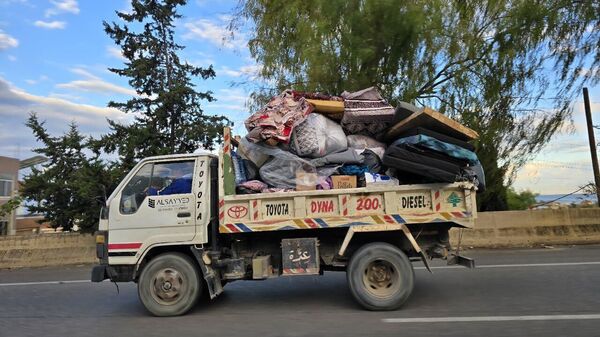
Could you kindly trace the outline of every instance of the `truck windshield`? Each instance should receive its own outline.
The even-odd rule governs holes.
[[[148,195],[161,195],[184,194],[191,193],[194,160],[190,161],[186,161],[162,163],[155,163],[150,186],[148,191]]]
[[[166,195],[191,193],[192,181],[195,160],[185,161],[150,163],[144,165],[131,179],[123,189],[120,202],[120,210],[122,214],[131,214],[136,213],[138,209],[143,203],[146,196]]]

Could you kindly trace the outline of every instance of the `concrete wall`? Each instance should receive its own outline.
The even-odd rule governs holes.
[[[0,268],[34,267],[64,265],[96,263],[97,259],[95,257],[95,240],[93,235],[86,235],[67,233],[57,233],[55,234],[46,234],[22,236],[8,236],[0,237]]]
[[[574,209],[523,211],[493,212],[479,213],[475,229],[463,230],[462,245],[466,247],[482,247],[486,248],[505,247],[523,247],[544,244],[567,244],[600,243],[600,208]],[[90,235],[61,233],[57,234],[44,234],[24,236],[10,236],[0,237],[0,268],[37,267],[76,264],[88,264],[96,262],[94,237]],[[457,230],[453,230],[451,238],[454,245],[457,241]]]
[[[554,210],[550,209],[529,211],[484,212],[479,214],[474,229],[463,230],[462,245],[466,246],[491,248],[498,247],[524,247],[545,244],[573,244],[600,243],[600,208],[567,208]],[[451,243],[456,244],[459,230],[454,230],[451,234]]]

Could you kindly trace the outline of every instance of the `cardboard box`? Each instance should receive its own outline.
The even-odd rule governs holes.
[[[333,185],[333,189],[339,189],[356,188],[357,186],[357,177],[355,176],[343,175],[337,175],[335,176],[331,176],[332,181]]]

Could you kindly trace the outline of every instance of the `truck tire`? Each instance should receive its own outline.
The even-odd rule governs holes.
[[[364,245],[353,254],[347,269],[347,279],[351,293],[357,302],[368,310],[396,310],[408,299],[413,289],[414,283],[414,271],[411,263],[406,255],[399,248],[387,243],[377,242]]]
[[[147,310],[155,316],[175,316],[184,314],[194,306],[200,296],[202,289],[201,279],[197,268],[193,261],[186,255],[178,253],[166,253],[158,256],[149,261],[142,271],[138,283],[138,294],[141,301]]]

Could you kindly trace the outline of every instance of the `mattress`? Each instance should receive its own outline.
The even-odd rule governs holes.
[[[431,157],[423,152],[418,153],[402,147],[395,146],[387,149],[383,159],[383,164],[388,167],[398,170],[398,177],[401,178],[401,172],[407,172],[428,178],[436,182],[454,182],[461,179],[461,166],[453,162]]]
[[[475,146],[465,141],[460,140],[450,136],[445,135],[423,127],[416,127],[416,128],[408,130],[398,135],[398,138],[409,137],[407,136],[424,135],[428,136],[439,140],[443,142],[449,143],[463,148],[471,151],[475,151]]]

